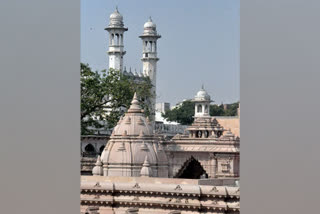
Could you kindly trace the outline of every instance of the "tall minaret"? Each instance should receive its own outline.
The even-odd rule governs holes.
[[[109,58],[109,68],[111,68],[122,71],[123,73],[123,56],[125,55],[124,46],[123,42],[124,32],[128,30],[128,28],[125,28],[123,22],[123,17],[119,12],[117,7],[115,11],[110,16],[110,22],[107,28],[105,28],[109,33],[109,48],[108,52]]]
[[[157,62],[160,58],[157,58],[157,39],[161,38],[161,36],[157,34],[156,28],[156,24],[152,22],[151,16],[148,21],[144,24],[144,28],[143,35],[139,36],[142,40],[143,44],[143,55],[141,61],[142,59],[143,65],[143,75],[145,76],[149,76],[153,85],[152,92],[154,95],[153,99],[150,100],[151,108],[151,115],[150,119],[154,122],[155,118],[155,114],[156,94],[156,80],[157,66]]]

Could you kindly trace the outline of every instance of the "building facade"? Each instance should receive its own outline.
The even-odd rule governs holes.
[[[187,128],[184,134],[178,134],[170,139],[161,134],[156,134],[150,120],[144,116],[136,94],[128,111],[119,121],[117,125],[114,129],[106,146],[101,154],[101,162],[98,163],[103,170],[103,174],[95,174],[103,176],[118,176],[139,177],[144,165],[148,164],[149,177],[182,178],[189,178],[193,179],[230,177],[235,178],[239,177],[240,171],[239,167],[240,159],[240,138],[219,124],[215,118],[210,116],[208,110],[211,100],[209,94],[202,88],[196,95],[193,101],[195,104],[195,119],[192,125]]]

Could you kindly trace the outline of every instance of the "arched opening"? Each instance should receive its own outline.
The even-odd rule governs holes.
[[[114,41],[114,34],[111,34],[111,43],[113,46],[115,42]]]
[[[101,146],[99,150],[100,154],[100,156],[103,151],[105,147],[106,146]]]
[[[150,41],[150,52],[153,52],[153,43],[154,42]]]
[[[145,41],[144,50],[144,52],[147,52],[147,47],[148,43],[149,42]]]
[[[196,133],[196,138],[201,138],[202,136],[202,131],[200,130],[199,129]]]
[[[222,131],[217,131],[217,134],[216,134],[219,139],[222,135]]]
[[[207,177],[207,173],[206,172],[198,161],[193,157],[192,157],[186,161],[176,175],[175,178],[194,179],[199,179],[205,177]]]
[[[116,45],[119,45],[119,34],[115,34],[116,36]]]
[[[204,131],[205,138],[208,138],[209,136],[209,131],[205,130],[207,131]]]
[[[94,153],[95,151],[95,149],[93,145],[91,144],[89,144],[85,146],[85,152],[88,153]]]
[[[199,104],[197,108],[198,108],[197,111],[199,113],[203,112],[202,111],[202,106]]]

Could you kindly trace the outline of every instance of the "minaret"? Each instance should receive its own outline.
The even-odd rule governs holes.
[[[124,32],[128,30],[128,28],[125,28],[124,25],[123,21],[123,17],[119,12],[117,7],[115,11],[110,16],[110,22],[107,28],[105,28],[109,33],[109,48],[108,52],[109,58],[109,69],[112,68],[116,70],[121,70],[119,71],[123,72],[123,56],[125,55],[123,39],[124,37]]]
[[[144,24],[144,28],[143,35],[139,36],[142,40],[143,50],[142,63],[143,61],[143,75],[149,77],[153,86],[151,91],[154,96],[150,101],[151,107],[151,113],[150,118],[153,123],[155,119],[155,115],[156,93],[156,80],[157,66],[157,62],[160,58],[157,58],[157,40],[162,37],[161,36],[157,34],[156,28],[156,24],[152,22],[151,16],[148,21]]]

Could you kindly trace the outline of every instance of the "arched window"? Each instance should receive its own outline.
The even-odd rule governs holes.
[[[120,39],[119,35],[120,34],[116,34],[116,45],[119,45],[119,37]]]
[[[202,106],[199,104],[197,108],[198,108],[197,111],[199,113],[203,112],[202,111]]]
[[[202,136],[202,131],[198,130],[200,131],[197,131],[197,138],[201,138]]]
[[[111,34],[111,43],[113,46],[115,42],[114,41],[114,34]]]
[[[95,151],[95,149],[93,145],[92,144],[88,144],[87,146],[86,144],[85,151],[85,152],[90,153],[94,153]]]
[[[204,133],[206,139],[207,138],[209,137],[209,131],[206,130]]]
[[[198,160],[197,160],[193,157],[192,157],[186,161],[174,177],[176,178],[193,179],[200,179],[202,175],[207,174],[206,172]]]

